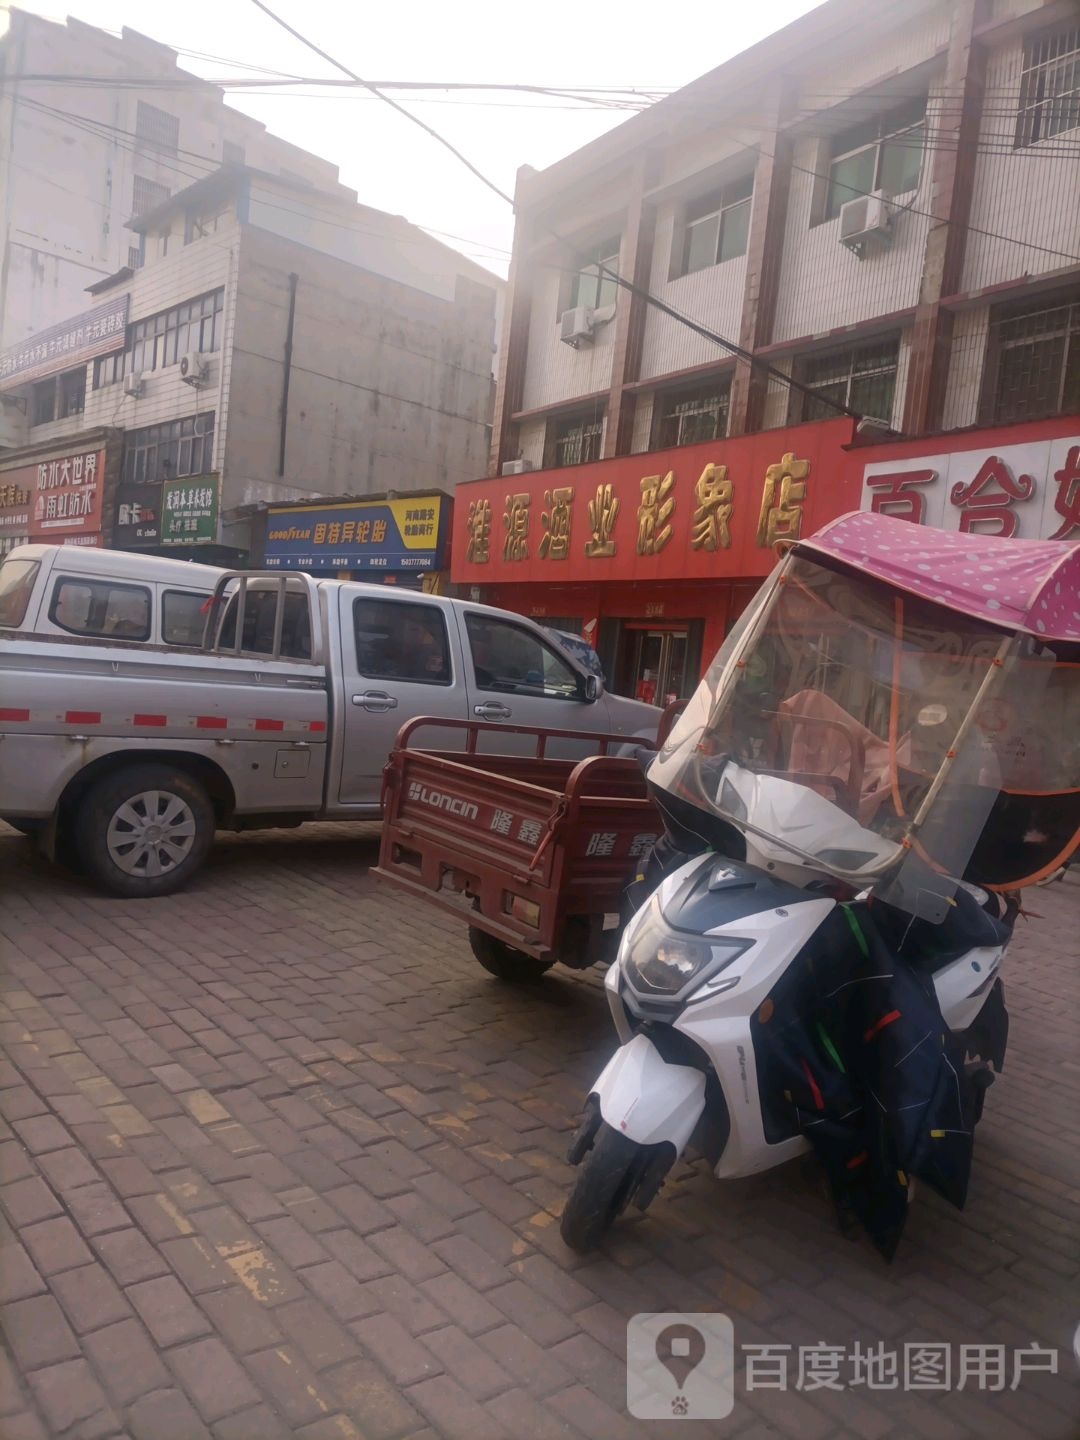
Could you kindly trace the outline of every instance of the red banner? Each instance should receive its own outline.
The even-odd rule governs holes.
[[[36,543],[61,543],[100,544],[106,456],[105,449],[87,451],[83,450],[4,472],[4,483],[17,485],[31,491],[30,522],[30,540]]]
[[[581,465],[461,484],[455,504],[452,579],[458,583],[649,581],[763,576],[775,564],[774,542],[810,534],[829,519],[859,506],[861,483],[842,447],[853,440],[852,421],[842,418],[664,451],[654,451]]]

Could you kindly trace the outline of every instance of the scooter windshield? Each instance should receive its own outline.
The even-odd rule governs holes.
[[[728,639],[649,772],[655,786],[772,844],[774,857],[864,883],[905,868],[899,863],[914,854],[925,872],[960,878],[1000,791],[1020,782],[1028,788],[1049,788],[1053,780],[1036,772],[1054,738],[1054,718],[1040,709],[1054,661],[1024,637],[1011,636],[975,618],[894,591],[879,581],[793,554],[780,566]]]

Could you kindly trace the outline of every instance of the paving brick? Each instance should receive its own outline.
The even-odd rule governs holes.
[[[365,1359],[355,1359],[332,1371],[328,1378],[346,1411],[358,1426],[367,1440],[399,1440],[406,1435],[413,1436],[422,1423],[421,1415],[374,1363]]]
[[[507,1440],[501,1425],[487,1409],[479,1404],[450,1376],[441,1375],[418,1383],[408,1391],[408,1398],[427,1418],[439,1436],[446,1440]]]
[[[478,1343],[520,1384],[538,1395],[544,1395],[572,1385],[576,1376],[550,1349],[538,1344],[515,1325],[504,1324],[479,1337]],[[574,1341],[565,1342],[572,1345]]]
[[[485,1297],[454,1272],[446,1271],[421,1284],[420,1288],[457,1324],[468,1334],[474,1336],[502,1325],[505,1317]]]
[[[211,1440],[211,1435],[186,1397],[176,1388],[158,1390],[144,1396],[133,1404],[129,1412],[128,1421],[133,1440],[175,1440]]]
[[[213,1433],[217,1440],[291,1440],[296,1433],[281,1417],[264,1405],[260,1404],[219,1421],[213,1427]]]
[[[92,1244],[98,1255],[108,1268],[119,1285],[125,1286],[166,1274],[169,1267],[165,1260],[149,1243],[139,1230],[132,1228],[92,1237]]]
[[[55,1190],[65,1196],[69,1191],[100,1180],[100,1172],[79,1148],[70,1147],[39,1154],[37,1162],[40,1169]]]
[[[47,1286],[34,1267],[23,1246],[16,1242],[6,1243],[0,1253],[0,1304],[6,1304],[44,1291]]]
[[[120,1428],[120,1423],[85,1360],[76,1359],[31,1372],[29,1382],[51,1433],[58,1437],[77,1426],[78,1440],[94,1440],[115,1434]],[[161,1440],[160,1432],[154,1440]]]
[[[168,1357],[169,1363],[185,1391],[205,1421],[213,1422],[231,1413],[257,1405],[260,1398],[244,1371],[218,1338],[210,1338],[170,1350]]]
[[[47,1276],[91,1262],[93,1256],[69,1219],[60,1217],[24,1227],[20,1232],[20,1239],[27,1249],[40,1273]]]
[[[62,1207],[49,1187],[36,1175],[4,1186],[0,1191],[0,1201],[11,1223],[17,1228],[62,1214]]]
[[[69,1191],[64,1198],[68,1209],[82,1233],[87,1237],[129,1226],[132,1218],[109,1186],[103,1180]]]
[[[367,1193],[358,1185],[352,1184],[330,1191],[324,1197],[349,1223],[356,1232],[365,1236],[379,1229],[394,1225],[394,1216],[381,1203]]]
[[[369,1315],[381,1309],[378,1298],[368,1294],[366,1289],[341,1262],[331,1261],[305,1269],[303,1273],[304,1281],[341,1321],[348,1321]]]
[[[511,1276],[505,1266],[494,1259],[467,1236],[459,1234],[448,1239],[436,1242],[432,1247],[436,1254],[450,1268],[478,1290],[485,1291],[505,1283]]]
[[[283,1215],[284,1208],[280,1201],[263,1185],[251,1178],[245,1178],[221,1184],[221,1191],[240,1215],[248,1222],[255,1222]]]
[[[95,1263],[52,1276],[51,1288],[74,1328],[81,1335],[130,1316],[131,1309],[120,1290],[102,1265]]]
[[[141,1159],[135,1156],[125,1156],[113,1160],[103,1159],[100,1163],[100,1168],[117,1194],[125,1198],[153,1193],[160,1189],[154,1175]]]
[[[441,1362],[412,1336],[396,1318],[383,1314],[352,1323],[351,1329],[367,1353],[377,1361],[396,1384],[404,1386],[439,1372],[443,1367]]]
[[[496,1360],[488,1349],[483,1348],[457,1326],[449,1326],[444,1329],[428,1332],[423,1338],[423,1342],[441,1361],[446,1371],[476,1399],[483,1402],[514,1386],[514,1379]]]
[[[36,1174],[35,1164],[21,1143],[15,1140],[8,1140],[0,1144],[0,1183],[13,1182]]]
[[[511,1320],[540,1345],[552,1346],[578,1332],[576,1322],[520,1281],[511,1281],[488,1292],[486,1297]]]
[[[441,1273],[446,1267],[446,1262],[406,1229],[396,1226],[372,1234],[370,1243],[385,1259],[390,1269],[417,1283]]]
[[[528,1436],[530,1440],[577,1440],[590,1432],[577,1430],[564,1418],[554,1413],[520,1390],[513,1390],[500,1395],[487,1403],[485,1407],[490,1416],[503,1427],[503,1433],[508,1436]],[[597,1440],[602,1436],[607,1440],[605,1431],[594,1432]]]
[[[337,1411],[337,1401],[332,1388],[323,1383],[294,1346],[279,1346],[247,1357],[246,1363],[258,1386],[294,1427],[306,1424]]]
[[[261,1221],[256,1223],[257,1231],[288,1265],[297,1270],[307,1266],[322,1263],[329,1259],[329,1251],[290,1216]]]
[[[166,1346],[194,1338],[206,1332],[209,1326],[204,1316],[193,1303],[178,1281],[170,1275],[128,1286],[127,1296],[157,1343]]]
[[[371,1303],[371,1312],[385,1311],[394,1316],[414,1335],[436,1328],[446,1323],[446,1317],[425,1294],[403,1277],[394,1274],[369,1282],[363,1288],[366,1296]]]
[[[198,1234],[162,1243],[159,1250],[193,1296],[209,1291],[221,1289],[234,1283],[236,1278],[233,1272],[210,1243]]]
[[[276,1313],[276,1319],[287,1336],[299,1349],[315,1370],[322,1370],[351,1358],[360,1352],[354,1337],[333,1317],[328,1307],[313,1298],[293,1302],[280,1308]]]
[[[363,1281],[385,1276],[392,1268],[384,1256],[380,1255],[369,1243],[348,1230],[338,1230],[320,1235],[321,1244],[359,1280]]]
[[[124,1406],[146,1393],[170,1385],[170,1379],[143,1327],[133,1317],[94,1331],[82,1339],[85,1352],[117,1405]]]
[[[18,1365],[24,1370],[30,1370],[78,1357],[80,1353],[79,1344],[55,1299],[48,1295],[40,1295],[18,1301],[7,1306],[4,1315],[4,1331]]]
[[[282,1332],[271,1313],[254,1300],[247,1291],[237,1287],[231,1290],[200,1295],[199,1303],[214,1328],[235,1353],[242,1355],[273,1346],[282,1340]]]

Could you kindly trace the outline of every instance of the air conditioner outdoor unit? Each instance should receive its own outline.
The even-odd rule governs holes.
[[[560,319],[560,340],[574,348],[592,340],[593,332],[593,312],[588,306],[578,306],[562,313]]]
[[[504,462],[501,468],[501,476],[514,476],[523,474],[532,471],[534,467],[530,461],[523,459],[517,459]]]
[[[137,398],[141,397],[143,380],[142,374],[137,372],[127,374],[124,378],[124,395]]]
[[[884,191],[879,190],[846,202],[840,209],[839,240],[862,259],[868,248],[873,245],[881,247],[891,243],[893,232],[893,207]]]
[[[198,352],[187,352],[181,357],[179,366],[181,379],[187,384],[196,386],[206,381],[209,371],[208,359]]]

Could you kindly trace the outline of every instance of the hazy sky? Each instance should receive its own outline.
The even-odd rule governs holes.
[[[625,6],[586,6],[578,0],[543,0],[535,5],[493,0],[397,0],[352,4],[347,0],[268,0],[272,9],[360,75],[375,80],[508,82],[559,86],[676,88],[813,8],[818,0],[681,0]],[[361,201],[462,238],[456,246],[503,273],[514,227],[511,211],[434,142],[375,98],[310,91],[295,93],[231,93],[229,103],[259,119],[279,135],[333,161]],[[180,58],[181,66],[209,78],[248,75],[253,65],[304,76],[338,75],[247,0],[187,0],[181,5],[144,0],[71,0],[68,14],[115,32],[126,24],[180,50],[195,50],[219,59]],[[511,194],[518,165],[546,166],[626,118],[619,112],[496,95],[438,93],[423,101],[394,95],[443,132],[507,193]],[[65,12],[59,0],[22,0],[21,7],[58,20]]]

